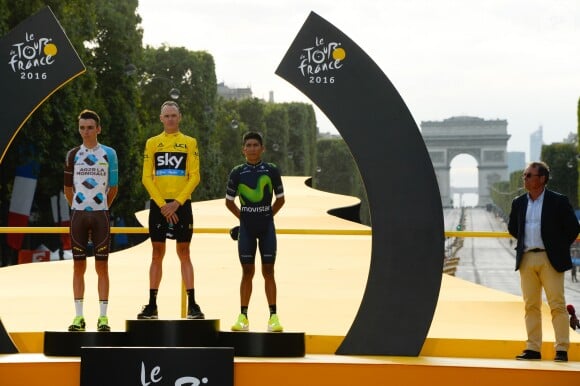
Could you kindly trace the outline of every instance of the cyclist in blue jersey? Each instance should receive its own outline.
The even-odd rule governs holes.
[[[85,321],[83,313],[83,302],[85,286],[84,277],[86,270],[87,246],[92,241],[95,257],[95,268],[98,278],[98,291],[100,312],[97,324],[97,331],[110,331],[107,314],[109,289],[108,261],[111,238],[109,209],[118,192],[118,162],[115,150],[99,143],[97,137],[101,132],[100,118],[93,110],[83,110],[78,117],[79,132],[83,143],[67,152],[64,173],[64,194],[71,208],[71,218],[70,231],[73,255],[73,291],[76,315],[68,331],[85,331]]]
[[[274,223],[274,216],[285,203],[284,192],[280,173],[275,164],[262,162],[261,156],[265,149],[261,134],[254,132],[249,132],[244,135],[242,149],[246,162],[233,168],[229,176],[226,191],[225,206],[240,220],[239,231],[237,238],[239,259],[242,267],[242,277],[240,287],[241,312],[231,329],[235,331],[249,331],[248,308],[252,290],[252,282],[255,270],[255,257],[258,247],[261,255],[262,273],[265,283],[265,291],[270,313],[267,328],[269,332],[282,332],[283,328],[277,315],[276,302],[277,291],[274,272],[274,267],[276,256],[277,241]],[[235,196],[239,197],[240,207],[235,203]]]

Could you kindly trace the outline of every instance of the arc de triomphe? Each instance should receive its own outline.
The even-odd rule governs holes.
[[[442,202],[444,207],[452,206],[452,199],[450,181],[450,164],[454,157],[461,154],[467,154],[472,156],[476,159],[478,166],[478,184],[479,206],[491,203],[490,188],[493,183],[500,181],[506,181],[508,177],[507,156],[507,142],[510,136],[507,132],[507,120],[485,120],[481,118],[464,116],[450,117],[442,121],[425,121],[421,123],[421,132],[431,158],[439,186]]]

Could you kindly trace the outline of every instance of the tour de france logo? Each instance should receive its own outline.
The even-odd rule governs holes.
[[[57,45],[52,42],[52,38],[42,37],[36,37],[34,33],[26,32],[23,41],[12,44],[9,54],[8,64],[13,72],[19,76],[21,80],[40,80],[47,79],[47,74],[46,69],[53,65],[58,51]]]
[[[316,36],[314,46],[303,48],[300,55],[298,68],[302,76],[307,79],[309,84],[330,84],[335,83],[335,73],[341,69],[346,58],[346,52],[341,43],[333,41],[328,42],[323,38]]]

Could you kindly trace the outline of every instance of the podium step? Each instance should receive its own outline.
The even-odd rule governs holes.
[[[82,332],[48,331],[44,332],[44,354],[48,356],[81,356],[81,347],[164,347],[168,348],[183,347],[233,347],[235,356],[246,357],[305,357],[305,334],[301,332],[284,332],[280,333],[264,332],[231,332],[219,331],[220,323],[216,319],[194,320],[126,320],[126,332]]]
[[[81,356],[81,347],[86,346],[93,347],[126,346],[128,343],[127,334],[124,332],[77,332],[55,331],[45,331],[44,336],[44,354],[48,356]]]
[[[305,334],[301,332],[237,332],[219,332],[219,345],[223,347],[234,347],[234,356],[249,357],[305,357]]]
[[[303,358],[282,358],[274,360],[267,358],[234,358],[235,386],[264,386],[327,385],[340,386],[389,384],[411,386],[421,386],[438,381],[446,386],[478,386],[517,385],[534,386],[557,385],[577,385],[580,378],[580,362],[556,363],[550,360],[528,362],[511,359],[492,359],[433,357],[389,357],[321,355],[308,354]],[[42,385],[47,386],[79,386],[81,369],[81,357],[50,357],[40,354],[2,354],[0,358],[0,384],[14,386]]]
[[[184,319],[180,320],[126,320],[126,332],[128,336],[128,346],[140,347],[218,347],[219,329],[220,325],[219,320],[213,319],[201,319],[191,320]]]

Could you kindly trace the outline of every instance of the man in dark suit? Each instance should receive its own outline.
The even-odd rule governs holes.
[[[524,186],[527,192],[513,200],[508,227],[509,233],[517,239],[516,252],[516,268],[520,273],[522,293],[525,306],[525,321],[527,333],[526,349],[515,358],[522,360],[541,360],[542,330],[541,316],[542,296],[542,287],[545,292],[548,304],[551,310],[552,322],[555,334],[555,346],[556,354],[554,361],[565,363],[568,359],[567,353],[569,345],[569,325],[564,292],[564,272],[572,268],[570,249],[580,230],[580,226],[567,197],[556,192],[546,189],[550,172],[548,165],[542,162],[533,162],[528,165],[523,174]]]

